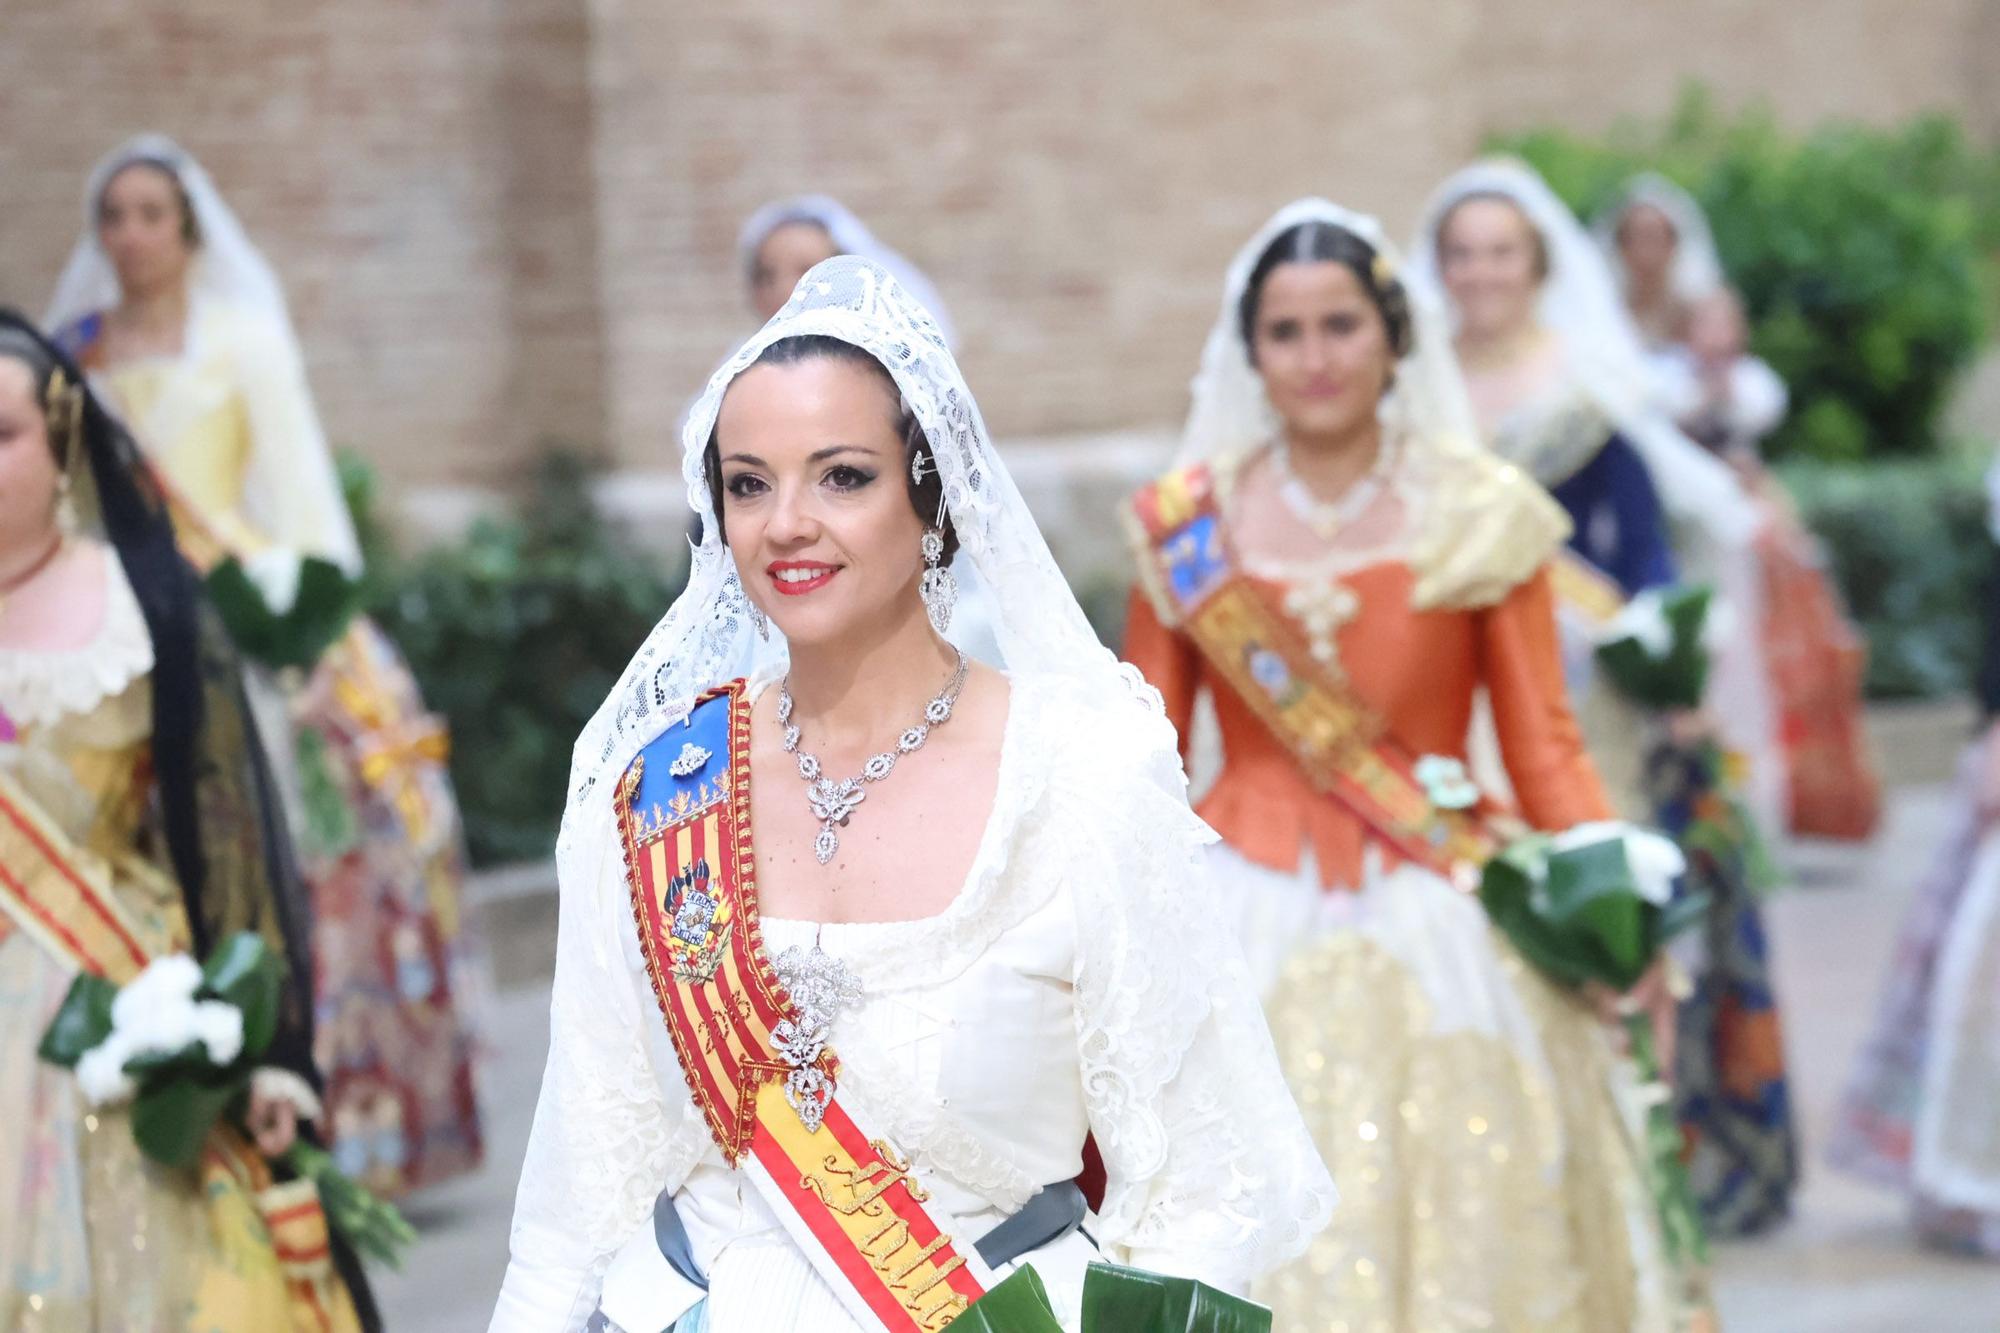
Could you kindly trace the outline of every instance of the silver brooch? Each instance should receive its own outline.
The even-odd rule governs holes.
[[[772,1030],[772,1046],[789,1067],[785,1082],[785,1097],[808,1132],[817,1132],[836,1089],[833,1081],[819,1065],[837,1016],[861,995],[859,978],[843,961],[827,954],[816,943],[809,953],[794,945],[774,959],[774,967],[792,1003],[795,1018],[782,1019]]]
[[[690,742],[684,744],[676,759],[671,763],[669,771],[672,776],[678,778],[686,778],[694,776],[702,770],[712,757],[711,751]]]

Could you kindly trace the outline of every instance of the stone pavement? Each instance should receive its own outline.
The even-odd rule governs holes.
[[[1898,922],[1941,812],[1944,789],[1928,784],[1901,788],[1892,801],[1888,825],[1872,847],[1856,851],[1812,847],[1798,854],[1799,885],[1769,908],[1792,1067],[1808,1140],[1807,1174],[1794,1221],[1769,1237],[1721,1248],[1716,1264],[1724,1328],[1729,1333],[1993,1333],[2000,1328],[2000,1268],[1925,1252],[1912,1244],[1896,1197],[1832,1174],[1818,1159],[1830,1112],[1870,1013]],[[514,985],[500,992],[490,1029],[501,1046],[486,1079],[491,1162],[482,1176],[440,1187],[408,1205],[423,1235],[404,1274],[383,1274],[378,1285],[392,1333],[453,1333],[484,1328],[505,1262],[508,1218],[546,1051],[546,980]],[[552,914],[530,894],[517,894],[489,911],[503,956],[543,956],[552,948]]]

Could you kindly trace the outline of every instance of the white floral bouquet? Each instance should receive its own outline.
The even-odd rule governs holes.
[[[96,1109],[129,1104],[133,1138],[145,1156],[171,1169],[193,1168],[211,1131],[227,1116],[239,1121],[253,1083],[290,1100],[306,1120],[318,1115],[317,1099],[302,1077],[258,1064],[277,1036],[283,980],[281,966],[259,935],[244,931],[225,940],[203,967],[187,954],[161,955],[123,986],[87,972],[76,977],[38,1047],[41,1059],[74,1070],[83,1097]],[[338,1171],[324,1151],[300,1140],[284,1155],[288,1166],[315,1185],[330,1222],[359,1249],[394,1264],[414,1233],[399,1213]]]

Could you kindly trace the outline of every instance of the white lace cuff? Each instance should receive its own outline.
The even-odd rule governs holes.
[[[321,1101],[308,1082],[297,1073],[280,1067],[266,1066],[253,1071],[251,1086],[253,1097],[284,1101],[290,1103],[301,1121],[316,1121],[324,1114]]]

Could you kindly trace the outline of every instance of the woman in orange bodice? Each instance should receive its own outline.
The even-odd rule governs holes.
[[[1223,751],[1220,771],[1198,809],[1222,837],[1210,851],[1211,902],[1234,925],[1259,982],[1288,1079],[1342,1194],[1333,1224],[1307,1255],[1258,1286],[1279,1327],[1321,1326],[1331,1312],[1357,1329],[1669,1330],[1680,1311],[1635,1142],[1630,1079],[1595,1009],[1530,969],[1492,928],[1470,887],[1478,862],[1444,853],[1447,815],[1499,810],[1471,781],[1464,758],[1479,696],[1488,697],[1519,816],[1550,832],[1608,819],[1610,808],[1567,702],[1555,617],[1552,566],[1569,526],[1545,492],[1479,447],[1445,334],[1407,297],[1377,225],[1321,200],[1283,209],[1236,258],[1197,381],[1180,468],[1140,492],[1128,509],[1139,568],[1125,653],[1160,690],[1184,737],[1201,735],[1197,701],[1211,699]]]

